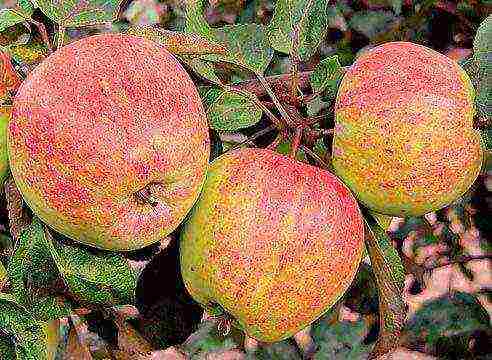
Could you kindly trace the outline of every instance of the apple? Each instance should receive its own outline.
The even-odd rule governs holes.
[[[376,47],[362,54],[345,74],[340,85],[335,106],[335,129],[332,162],[336,173],[352,190],[363,204],[376,212],[397,217],[418,216],[444,208],[467,191],[479,174],[483,155],[478,131],[473,129],[474,105],[474,90],[468,76],[455,61],[435,51],[420,45],[407,42],[391,42]]]
[[[125,34],[104,34],[85,38],[63,47],[47,58],[30,73],[19,89],[14,99],[12,115],[8,130],[8,148],[10,165],[15,182],[30,208],[50,227],[72,239],[97,248],[116,250],[134,250],[158,241],[173,231],[181,222],[197,199],[206,174],[210,147],[207,120],[200,98],[192,81],[180,64],[163,46],[145,39]]]
[[[266,149],[241,149],[226,153],[212,162],[200,197],[183,226],[180,242],[181,271],[187,291],[211,314],[221,313],[234,319],[234,323],[245,331],[248,336],[263,342],[275,342],[290,337],[316,320],[340,298],[351,284],[360,263],[364,242],[363,220],[356,200],[348,188],[330,172],[294,160]]]

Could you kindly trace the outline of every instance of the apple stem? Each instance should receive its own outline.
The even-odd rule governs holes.
[[[283,140],[284,138],[284,137],[283,133],[279,133],[275,140],[267,146],[267,149],[270,150],[275,151],[275,150]]]
[[[246,335],[245,338],[244,342],[244,346],[246,353],[253,353],[257,351],[259,346],[259,342],[257,340]]]
[[[144,204],[149,204],[154,207],[158,205],[158,201],[152,194],[150,187],[152,184],[151,182],[144,187],[135,193],[135,197],[139,203]]]
[[[249,144],[253,146],[255,146],[256,145],[252,142],[256,139],[272,131],[276,128],[273,124],[255,133],[242,142],[238,143],[225,152],[227,152],[238,149],[244,145]]]
[[[293,121],[290,116],[287,112],[284,107],[280,102],[270,86],[262,74],[256,73],[258,74],[256,74],[259,80],[274,103],[280,113],[283,120],[283,125],[286,126],[293,123]]]
[[[53,51],[53,49],[47,33],[46,28],[44,24],[35,20],[31,18],[29,21],[30,22],[37,28],[40,34],[43,41],[47,48],[50,55]]]
[[[227,336],[230,333],[232,325],[232,320],[229,316],[225,315],[223,315],[218,318],[217,325],[217,329],[219,333],[223,336]]]
[[[303,128],[299,127],[297,128],[296,129],[293,138],[291,146],[291,151],[290,156],[295,160],[298,152],[302,137],[302,129]]]
[[[317,346],[310,334],[311,326],[309,326],[304,329],[298,332],[294,335],[294,339],[299,348],[302,350],[304,359],[311,359],[316,352]]]

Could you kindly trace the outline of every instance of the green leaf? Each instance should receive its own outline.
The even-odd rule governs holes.
[[[349,22],[349,26],[353,29],[371,39],[375,38],[378,35],[389,30],[391,25],[395,22],[395,18],[394,14],[390,11],[361,11],[353,14],[353,15]]]
[[[217,42],[225,47],[226,51],[225,55],[208,55],[204,56],[205,60],[228,62],[244,67],[255,73],[263,73],[269,64],[273,56],[273,52],[269,45],[263,25],[253,24],[245,24],[231,25],[216,29],[211,27],[206,21],[203,15],[203,0],[187,0],[186,31],[190,33],[195,33],[213,42]]]
[[[203,16],[204,4],[204,0],[186,0],[186,24],[185,28],[186,32],[198,34],[210,40],[214,40],[214,36],[212,27],[207,23],[205,17]]]
[[[216,130],[232,131],[248,127],[254,125],[261,119],[262,111],[252,99],[253,95],[248,96],[247,93],[240,93],[218,89],[211,89],[205,96],[207,100],[204,102],[210,104],[207,109],[207,114],[211,127]]]
[[[447,353],[452,358],[473,358],[472,354],[466,354],[469,349],[469,345],[474,333],[481,330],[486,331],[490,331],[490,317],[486,310],[475,295],[462,292],[453,292],[455,293],[446,294],[439,298],[426,301],[420,309],[416,311],[407,323],[404,330],[405,334],[405,345],[415,345],[424,343],[434,353],[438,352],[437,346],[440,344],[450,344],[449,349],[455,351],[460,350],[466,352],[458,354]]]
[[[280,342],[263,344],[255,351],[254,356],[254,360],[268,360],[272,359],[285,360],[301,360],[302,358],[300,354],[299,355],[299,350],[291,340],[285,340]]]
[[[223,351],[237,348],[237,344],[233,339],[241,336],[240,332],[235,328],[231,328],[231,332],[228,336],[224,336],[218,332],[217,324],[211,321],[205,321],[200,323],[197,330],[182,344],[182,348],[190,355],[192,359],[203,359],[208,358],[213,359],[213,352],[219,350]]]
[[[281,154],[288,156],[291,154],[291,150],[292,142],[289,138],[288,140],[284,140],[280,142],[275,151]],[[296,160],[303,162],[309,162],[306,158],[305,152],[300,148],[299,147],[296,156]]]
[[[343,70],[337,55],[323,59],[314,69],[309,78],[311,86],[314,92],[320,93],[326,89],[328,89],[329,93],[334,97],[336,96],[339,81],[343,75]]]
[[[475,37],[473,45],[474,53],[473,58],[478,66],[478,77],[477,96],[476,100],[478,109],[481,114],[482,115],[490,119],[492,118],[492,65],[492,15],[488,16],[480,26]]]
[[[27,309],[16,303],[15,298],[10,295],[0,293],[0,332],[7,335],[13,343],[17,359],[28,360],[42,360],[47,359],[47,324],[37,321],[28,313]]]
[[[390,0],[390,2],[392,6],[392,8],[396,15],[400,15],[401,13],[402,8],[403,4],[403,0]]]
[[[60,280],[58,271],[51,257],[48,240],[45,235],[44,226],[38,218],[34,218],[32,223],[23,230],[20,236],[14,252],[8,264],[8,271],[12,294],[16,299],[19,304],[29,309],[32,315],[39,320],[47,321],[67,316],[71,314],[70,304],[60,296],[54,293],[55,284]]]
[[[225,46],[216,43],[194,33],[186,33],[171,31],[151,26],[133,26],[128,29],[127,33],[132,35],[139,36],[158,43],[164,45],[168,51],[174,54],[183,55],[216,54],[224,54],[226,50]]]
[[[392,221],[393,217],[391,216],[386,215],[377,213],[375,212],[369,211],[380,227],[387,231]]]
[[[473,43],[474,56],[479,63],[485,65],[488,59],[490,62],[490,54],[492,51],[492,15],[489,15],[481,24],[478,29]]]
[[[121,254],[113,252],[86,248],[81,246],[67,244],[53,239],[50,243],[50,250],[57,266],[72,295],[79,301],[102,305],[116,305],[133,304],[135,300],[135,293],[138,276],[136,272],[131,268],[128,262]]]
[[[29,0],[17,0],[18,5],[19,7],[26,15],[31,16],[34,11],[35,7],[31,1]]]
[[[202,77],[207,80],[213,83],[218,85],[222,84],[222,82],[215,72],[215,68],[213,64],[209,61],[204,60],[200,58],[185,55],[181,55],[179,58],[194,72]]]
[[[29,15],[24,14],[23,12],[17,9],[1,9],[0,12],[0,32],[4,31],[8,28],[16,25],[20,23],[24,22],[29,19]]]
[[[268,27],[268,38],[272,47],[277,51],[289,54],[293,49],[296,35],[298,37],[298,51],[301,60],[307,60],[314,54],[325,36],[328,26],[328,1],[322,0],[278,0],[276,4],[273,17]]]
[[[36,2],[42,12],[53,21],[64,27],[77,27],[107,23],[116,20],[122,1],[123,0],[71,0],[65,1],[60,4],[57,0],[36,0]]]
[[[16,357],[15,348],[13,343],[10,339],[9,337],[0,335],[0,354],[2,359],[5,360],[17,360]]]
[[[216,55],[210,55],[205,57],[205,59],[228,62],[242,66],[252,71],[252,72],[261,74],[265,71],[273,57],[273,52],[268,43],[263,25],[251,24],[228,25],[218,29],[214,29],[214,38],[225,45],[227,49],[226,55],[222,56]]]
[[[403,298],[405,271],[400,258],[389,237],[373,216],[367,213],[364,215],[367,233],[366,240],[366,245],[370,258],[379,293],[380,331],[379,337],[371,354],[371,358],[375,358],[388,352],[395,349],[398,346],[401,330],[404,325],[406,316],[406,307]]]
[[[23,43],[17,42],[11,43],[7,48],[3,49],[8,52],[12,57],[16,61],[23,64],[30,65],[36,64],[43,60],[48,54],[48,50],[45,44],[39,41],[34,40],[27,43]]]
[[[326,360],[330,359],[337,360],[352,359],[350,360],[366,359],[372,345],[366,345],[362,342],[369,332],[368,325],[361,319],[355,322],[344,321],[331,324],[327,321],[321,320],[313,324],[312,333],[313,339],[320,349],[317,352],[314,356],[314,360]]]

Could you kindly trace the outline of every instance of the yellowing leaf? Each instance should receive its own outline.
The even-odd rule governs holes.
[[[165,30],[163,29],[151,26],[135,26],[128,29],[128,34],[139,36],[153,41],[163,45],[169,51],[174,54],[182,55],[217,54],[225,54],[226,50],[225,46],[211,41],[197,34],[191,33],[185,33]]]

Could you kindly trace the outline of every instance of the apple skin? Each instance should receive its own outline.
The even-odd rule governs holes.
[[[233,317],[248,336],[264,342],[275,342],[290,337],[317,319],[341,297],[352,282],[360,262],[364,242],[364,227],[358,204],[349,189],[331,173],[265,149],[241,149],[224,154],[212,162],[200,197],[184,224],[180,240],[181,271],[187,291],[212,314],[219,307]]]
[[[363,204],[376,212],[397,217],[418,216],[443,208],[458,198],[472,185],[479,173],[483,155],[478,131],[472,129],[474,113],[474,90],[469,78],[456,62],[426,47],[406,42],[393,42],[378,46],[364,53],[345,74],[338,92],[335,109],[335,133],[333,143],[333,166],[337,175],[349,186]]]
[[[121,34],[105,34],[88,37],[65,46],[44,60],[22,83],[14,100],[12,116],[8,130],[9,161],[14,179],[26,202],[41,219],[55,230],[79,242],[102,249],[119,250],[134,250],[158,241],[173,231],[181,222],[197,198],[206,174],[210,147],[207,120],[197,91],[189,76],[174,57],[162,46],[142,38]]]
[[[3,184],[7,177],[9,172],[8,156],[7,149],[7,130],[11,112],[11,106],[0,106],[0,185],[4,185]]]

